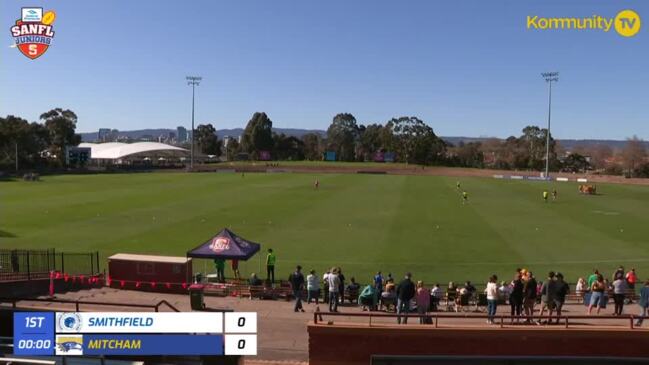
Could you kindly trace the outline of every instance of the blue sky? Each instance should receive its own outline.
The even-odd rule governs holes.
[[[57,106],[74,110],[79,116],[78,131],[89,132],[105,126],[122,130],[190,125],[191,91],[184,78],[193,73],[205,78],[197,90],[196,123],[211,122],[218,129],[244,126],[255,111],[266,111],[277,127],[326,129],[335,113],[352,112],[360,123],[382,123],[395,116],[414,115],[424,119],[439,135],[490,136],[504,137],[518,133],[526,125],[547,123],[547,86],[539,73],[550,70],[561,71],[560,80],[553,90],[553,136],[560,138],[605,138],[622,139],[635,134],[649,140],[649,4],[645,1],[575,0],[505,1],[361,0],[297,1],[282,0],[190,1],[78,1],[34,2],[0,1],[0,19],[5,28],[0,50],[0,115],[14,114],[36,121],[40,113]],[[623,38],[613,31],[526,30],[527,15],[587,17],[597,15],[612,17],[622,9],[635,9],[644,21],[643,29],[633,38]],[[20,17],[20,6],[40,6],[57,11],[53,44],[42,58],[31,61],[9,45],[14,43],[8,28]]]

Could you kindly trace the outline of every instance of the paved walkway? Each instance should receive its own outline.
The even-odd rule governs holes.
[[[313,320],[314,304],[305,306],[306,313],[294,313],[293,303],[282,300],[273,301],[227,297],[205,297],[207,309],[230,309],[243,312],[249,311],[258,313],[258,355],[253,361],[271,361],[271,363],[291,363],[308,361],[308,342],[307,323]],[[100,289],[83,290],[56,295],[58,299],[81,300],[103,303],[155,304],[164,299],[181,311],[191,311],[188,295],[156,293],[122,290],[105,287]],[[629,320],[617,319],[605,319],[595,318],[571,321],[570,328],[577,328],[585,326],[606,329],[629,329]],[[444,318],[439,320],[439,327],[459,327],[476,328],[499,327],[486,324],[485,319],[473,318]],[[32,302],[20,302],[21,307],[38,307],[53,310],[74,311],[74,304]],[[328,322],[367,325],[368,321],[367,317],[329,316],[324,314],[324,323]],[[137,311],[142,309],[135,308],[94,305],[81,305],[80,310],[85,311]],[[565,315],[585,315],[585,306],[578,304],[566,305]],[[394,318],[381,318],[373,317],[372,326],[381,326],[396,325]],[[356,305],[339,307],[341,313],[363,313]],[[638,305],[632,304],[625,308],[626,313],[637,313]],[[509,306],[500,306],[499,314],[508,314]],[[603,316],[612,314],[612,306],[601,312]],[[409,325],[418,326],[418,320],[411,317]],[[530,326],[514,325],[505,326],[510,329]],[[327,309],[326,305],[320,304],[320,309]],[[166,307],[162,306],[160,311],[168,311]],[[477,313],[460,313],[469,316]],[[532,326],[541,329],[545,326]]]

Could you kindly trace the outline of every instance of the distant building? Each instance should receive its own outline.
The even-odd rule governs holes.
[[[98,133],[98,141],[101,142],[112,142],[117,140],[119,135],[119,131],[117,129],[101,128]]]
[[[177,142],[180,143],[186,142],[188,140],[187,136],[188,137],[187,129],[185,127],[179,126],[177,128]]]
[[[231,139],[231,137],[226,135],[226,136],[223,137],[223,145],[226,149]]]
[[[105,142],[108,135],[109,136],[111,133],[111,129],[107,128],[100,128],[98,132],[98,136],[97,140],[101,142]]]

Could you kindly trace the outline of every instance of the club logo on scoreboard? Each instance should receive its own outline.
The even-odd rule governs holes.
[[[55,343],[56,343],[56,355],[83,355],[83,335],[57,335]]]
[[[217,237],[212,240],[212,242],[209,247],[212,251],[217,252],[228,250],[230,245],[230,241],[228,238],[224,237]]]
[[[31,59],[35,59],[43,55],[48,49],[54,37],[55,33],[52,25],[56,17],[56,12],[49,10],[43,14],[43,8],[35,7],[26,7],[21,9],[21,18],[16,20],[15,24],[10,27],[10,32],[14,38],[15,46],[22,54]]]
[[[80,332],[82,324],[81,316],[77,313],[57,313],[57,319],[56,324],[57,328],[57,332]]]

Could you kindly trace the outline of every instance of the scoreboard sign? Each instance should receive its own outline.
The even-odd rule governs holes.
[[[207,313],[192,312],[180,313],[116,312],[18,312],[14,314],[14,355],[122,355],[126,356],[159,355],[257,355],[257,314],[251,312]]]
[[[85,165],[91,158],[91,148],[87,147],[82,147],[66,146],[66,165],[79,166]]]

